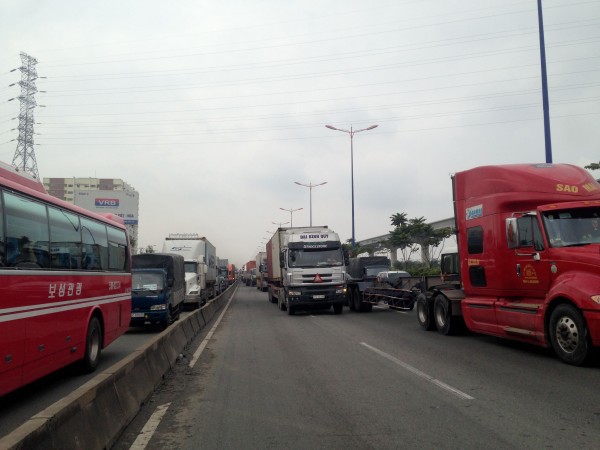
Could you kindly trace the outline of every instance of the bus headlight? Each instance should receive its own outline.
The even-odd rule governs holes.
[[[289,296],[299,296],[301,295],[301,291],[299,291],[289,290],[288,293]]]

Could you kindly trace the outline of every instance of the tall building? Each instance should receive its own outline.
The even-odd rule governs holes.
[[[81,207],[97,213],[112,213],[124,219],[132,246],[135,250],[138,240],[138,228],[139,194],[132,186],[120,179],[90,178],[44,178],[43,183],[47,192],[51,195]]]

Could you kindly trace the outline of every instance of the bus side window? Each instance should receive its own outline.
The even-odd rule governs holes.
[[[127,249],[127,236],[125,231],[116,228],[110,227],[107,227],[109,248],[109,264],[108,269],[112,271],[127,271],[129,268],[129,261]]]
[[[77,270],[82,268],[81,253],[81,237],[79,217],[72,213],[53,207],[49,207],[51,248],[51,266],[58,269]]]
[[[49,267],[49,245],[47,207],[41,203],[19,196],[4,192],[4,203],[6,222],[6,238],[10,240],[17,245],[17,255],[9,262],[16,267],[39,268]]]
[[[86,270],[108,270],[108,240],[106,227],[104,224],[82,217],[81,222],[82,240],[84,252],[83,267]]]

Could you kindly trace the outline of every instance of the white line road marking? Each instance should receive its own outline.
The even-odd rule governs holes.
[[[146,448],[163,417],[171,403],[167,403],[158,407],[148,420],[140,432],[140,433],[130,448],[130,450],[142,450]]]
[[[211,329],[194,354],[189,364],[189,368],[193,368],[200,357],[205,348],[209,341],[212,337],[217,327],[222,319],[228,308],[235,294],[235,291],[231,296],[227,304],[214,325]]]
[[[400,366],[414,374],[457,396],[462,399],[467,400],[474,400],[474,397],[467,394],[442,382],[406,363],[382,351],[363,342],[360,343],[360,344],[376,353]]]

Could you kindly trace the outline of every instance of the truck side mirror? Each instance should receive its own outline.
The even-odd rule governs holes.
[[[168,278],[167,283],[168,287],[173,287],[174,281],[174,279],[172,278]]]
[[[518,248],[519,244],[519,229],[517,225],[517,218],[512,217],[506,219],[506,235],[508,248],[511,249]]]
[[[285,266],[285,254],[284,252],[280,252],[279,258],[280,262],[280,268],[284,268]]]
[[[344,265],[347,266],[349,265],[349,254],[347,249],[343,249],[343,253]]]

